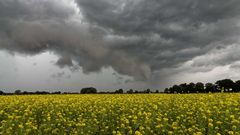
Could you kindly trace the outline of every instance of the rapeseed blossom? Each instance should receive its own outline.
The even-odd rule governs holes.
[[[133,94],[129,95],[125,94],[117,95],[40,95],[14,96],[0,96],[0,134],[25,134],[29,135],[36,134],[65,134],[88,135],[100,134],[101,135],[107,134],[122,135],[128,134],[129,135],[159,134],[180,135],[190,134],[199,135],[204,134],[223,135],[228,134],[236,135],[240,134],[240,115],[239,111],[240,99],[240,94],[232,94],[217,93],[213,94]]]

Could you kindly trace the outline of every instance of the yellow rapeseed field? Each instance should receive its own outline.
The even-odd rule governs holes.
[[[224,135],[228,134],[233,135],[240,135],[240,94],[226,94],[220,93],[218,94],[141,94],[97,95],[39,95],[5,96],[0,96],[0,134],[8,135],[9,134],[27,134],[31,135],[38,134],[42,135],[55,134],[81,134],[85,135],[90,134],[95,135],[99,134],[101,135],[114,134],[118,135],[122,134],[137,135],[146,134],[150,135],[155,134],[169,134],[184,135],[188,134],[203,135],[207,134],[216,135]]]

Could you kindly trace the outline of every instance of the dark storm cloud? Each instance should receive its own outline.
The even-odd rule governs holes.
[[[112,35],[107,36],[106,40],[110,42],[110,47],[119,50],[123,50],[128,53],[138,57],[141,60],[148,63],[153,70],[157,70],[166,67],[173,66],[191,59],[196,56],[205,54],[216,46],[225,45],[237,42],[240,33],[239,29],[240,1],[234,0],[227,1],[223,0],[214,0],[210,1],[206,0],[199,0],[195,1],[187,0],[182,1],[170,0],[122,0],[119,2],[108,0],[77,0],[82,10],[84,17],[90,22],[112,30]]]
[[[150,73],[150,68],[146,65],[123,51],[113,50],[110,48],[105,46],[102,37],[107,31],[99,26],[91,25],[82,22],[78,7],[74,1],[67,1],[63,0],[59,1],[50,1],[46,0],[42,1],[30,1],[30,3],[26,0],[15,0],[9,2],[1,1],[0,7],[4,13],[0,13],[2,17],[1,22],[5,26],[0,29],[0,48],[13,52],[18,52],[32,55],[47,51],[55,51],[60,57],[56,64],[62,66],[72,66],[71,59],[77,62],[82,68],[84,73],[96,72],[100,71],[102,67],[108,67],[110,66],[118,72],[124,74],[132,76],[138,80],[143,80],[148,78]],[[18,12],[13,13],[8,11],[17,7]]]
[[[5,18],[10,19],[14,18],[17,19],[35,20],[50,19],[57,19],[57,18],[61,19],[66,18],[74,14],[75,10],[69,2],[65,0],[6,0],[1,0],[0,3],[0,8],[1,6],[0,13],[1,18]]]
[[[73,67],[75,62],[81,67],[85,73],[96,72],[100,71],[104,67],[111,67],[120,74],[128,75],[133,77],[137,80],[143,80],[150,79],[153,74],[162,71],[166,68],[178,71],[185,70],[178,67],[189,69],[193,68],[200,71],[207,71],[216,66],[230,64],[240,59],[234,55],[240,48],[238,47],[240,30],[240,0],[185,0],[181,1],[173,0],[74,0],[37,0],[33,1],[29,0],[0,0],[0,49],[4,49],[12,52],[18,52],[32,55],[40,53],[48,50],[57,53],[60,57],[56,64],[62,67],[68,66]],[[214,55],[214,53],[225,52],[220,55]],[[213,55],[210,60],[206,61],[207,58]]]

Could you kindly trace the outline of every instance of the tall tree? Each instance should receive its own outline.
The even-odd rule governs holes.
[[[214,84],[210,83],[206,83],[205,86],[205,92],[216,92],[215,89],[215,88]]]
[[[151,91],[152,90],[149,89],[145,90],[145,93],[151,93]]]
[[[220,87],[218,88],[222,89],[223,88],[225,92],[228,91],[232,90],[234,87],[235,83],[230,79],[222,79],[224,80],[220,80],[215,83]]]
[[[190,93],[196,93],[195,84],[192,82],[188,84],[187,87],[187,92]]]
[[[17,94],[17,95],[22,93],[21,90],[17,90],[13,93]]]
[[[198,84],[197,82],[195,88],[197,92],[202,93],[204,93],[204,84],[202,82],[198,82]]]
[[[0,95],[3,95],[4,93],[4,92],[0,90]]]
[[[165,88],[164,93],[170,93],[170,92],[169,88]]]
[[[123,89],[119,89],[114,92],[120,94],[124,93]]]
[[[92,87],[87,87],[89,88],[82,88],[80,92],[82,94],[92,94],[97,93],[97,89]]]
[[[172,92],[170,93],[180,93],[181,91],[181,87],[177,85],[174,85],[172,88]]]
[[[182,93],[186,93],[187,91],[187,84],[185,83],[181,84],[180,83],[180,88],[181,88],[179,92]]]
[[[240,80],[236,81],[233,89],[233,92],[240,92]]]
[[[132,94],[134,92],[133,89],[131,89],[127,91],[128,94]]]

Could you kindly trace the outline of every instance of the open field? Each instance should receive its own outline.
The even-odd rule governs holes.
[[[231,134],[240,134],[240,94],[154,94],[137,94],[101,95],[95,94],[97,95],[44,95],[0,96],[0,134],[40,134],[44,135],[51,134],[138,134],[196,134],[216,134],[220,135]]]

